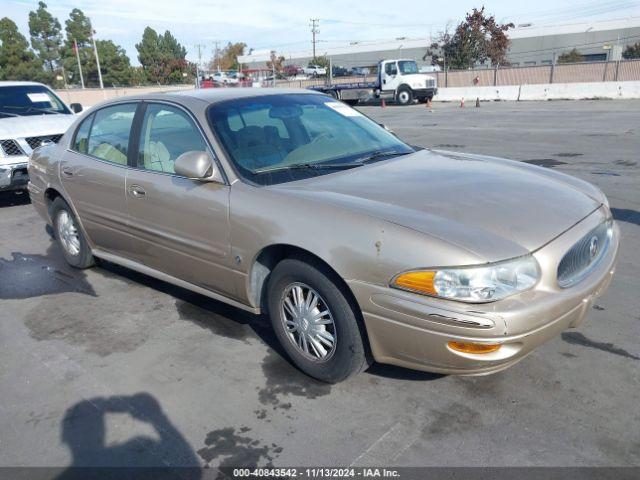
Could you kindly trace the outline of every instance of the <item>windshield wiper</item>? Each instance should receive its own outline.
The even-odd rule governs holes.
[[[50,108],[44,108],[29,106],[12,106],[8,105],[10,106],[0,106],[0,108],[20,109],[26,111],[24,112],[36,111],[40,112],[56,114],[61,112],[59,112]]]
[[[364,164],[381,159],[390,157],[406,155],[414,152],[401,152],[393,150],[378,150],[380,151],[375,151],[365,156],[358,158],[357,162]]]
[[[267,173],[286,170],[343,170],[358,167],[365,164],[361,162],[352,162],[350,163],[337,163],[333,164],[329,163],[310,163],[296,164],[265,169],[255,171],[254,173]]]

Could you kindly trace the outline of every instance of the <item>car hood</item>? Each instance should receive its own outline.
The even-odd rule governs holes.
[[[565,175],[518,162],[486,157],[424,150],[412,154],[336,173],[270,187],[287,194],[307,197],[353,210],[439,238],[475,254],[487,261],[496,261],[525,254],[541,247],[599,208],[603,201],[592,193],[599,191],[586,183]]]
[[[0,139],[12,139],[36,136],[51,135],[64,133],[77,118],[75,114],[45,114],[43,115],[35,115],[3,118],[0,118]]]

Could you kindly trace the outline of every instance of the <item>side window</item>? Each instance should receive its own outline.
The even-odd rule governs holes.
[[[174,173],[174,162],[182,154],[188,151],[207,151],[207,146],[199,130],[189,116],[180,109],[166,105],[154,104],[148,104],[142,124],[140,143],[137,166],[147,170],[170,173]]]
[[[88,152],[88,141],[90,129],[94,118],[94,114],[90,114],[85,120],[84,119],[77,130],[72,148],[74,150],[80,153],[87,154]]]
[[[137,104],[125,104],[123,105],[116,105],[99,110],[94,115],[94,119],[93,124],[90,130],[88,142],[88,154],[103,160],[120,165],[127,165],[128,146],[131,128]]]
[[[397,75],[397,68],[395,63],[388,63],[386,64],[385,65],[385,73],[389,75]]]

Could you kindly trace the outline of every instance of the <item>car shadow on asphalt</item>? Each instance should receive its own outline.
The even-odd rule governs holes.
[[[267,314],[256,315],[205,296],[115,264],[100,260],[99,267],[108,275],[113,274],[143,285],[176,298],[176,307],[181,319],[193,322],[217,335],[237,340],[245,340],[250,336],[255,336],[274,351],[286,362],[290,363],[271,326]],[[374,363],[365,373],[377,377],[415,381],[424,381],[437,380],[445,375],[416,371],[395,366]]]
[[[201,478],[202,473],[197,455],[187,441],[166,415],[157,400],[148,393],[144,392],[131,395],[100,397],[81,400],[67,410],[61,424],[61,439],[71,451],[72,463],[55,480],[62,480],[97,478],[127,478],[196,480]],[[132,436],[128,438],[119,438],[117,443],[108,443],[107,433],[113,426],[108,424],[108,416],[114,414],[129,415]],[[153,436],[137,433],[136,428],[138,423],[147,424],[154,432]],[[127,433],[120,433],[122,428],[115,428],[116,433],[125,437]]]
[[[7,192],[0,192],[0,208],[18,206],[26,205],[30,203],[30,198],[27,192],[19,192],[9,191]]]

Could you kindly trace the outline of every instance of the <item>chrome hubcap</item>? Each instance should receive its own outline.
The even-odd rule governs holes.
[[[71,215],[65,210],[61,210],[58,214],[57,224],[58,226],[58,237],[63,247],[67,253],[74,256],[79,254],[80,250],[80,241],[77,228]]]
[[[287,336],[296,349],[306,357],[315,361],[326,361],[334,355],[337,335],[334,321],[331,313],[324,299],[312,288],[302,283],[294,283],[285,288],[280,303],[281,317]]]
[[[408,93],[404,92],[401,92],[399,96],[400,100],[401,103],[405,103],[408,102],[409,97]]]

